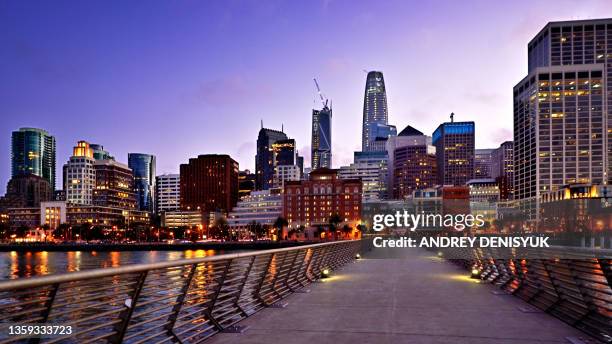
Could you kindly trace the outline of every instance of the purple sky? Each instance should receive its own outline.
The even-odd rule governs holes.
[[[58,172],[71,154],[71,148],[78,139],[103,144],[119,161],[127,162],[127,152],[143,152],[157,155],[157,173],[178,172],[178,165],[201,153],[227,153],[239,161],[241,169],[254,169],[255,142],[262,118],[266,127],[280,128],[283,122],[286,133],[296,140],[309,165],[311,107],[319,106],[312,78],[316,75],[325,94],[333,100],[333,163],[335,168],[352,161],[352,152],[360,147],[365,69],[384,71],[389,105],[389,121],[400,129],[409,124],[428,134],[453,111],[457,120],[476,120],[477,148],[493,147],[512,137],[512,88],[526,73],[526,44],[548,21],[612,17],[611,1],[440,1],[186,1],[0,1],[0,160],[0,191],[4,189],[10,174],[10,132],[22,126],[41,127],[56,136]]]

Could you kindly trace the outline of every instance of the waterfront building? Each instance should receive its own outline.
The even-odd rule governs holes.
[[[134,187],[137,203],[137,208],[142,211],[154,212],[155,189],[156,173],[156,158],[154,155],[139,153],[128,153],[128,166],[132,171],[134,179]]]
[[[93,204],[102,207],[109,207],[127,210],[138,210],[137,205],[136,196],[134,190],[134,178],[132,170],[126,165],[113,160],[100,160],[94,162],[95,178],[95,188],[93,194]]]
[[[514,197],[519,200],[536,199],[539,203],[540,195],[560,190],[564,185],[577,184],[599,185],[610,183],[612,177],[610,173],[612,148],[612,102],[608,95],[612,87],[612,43],[605,37],[612,35],[612,19],[549,22],[528,44],[528,74],[514,88]],[[536,218],[537,211],[531,211],[529,219]]]
[[[287,136],[284,132],[266,128],[262,127],[259,132],[257,141],[256,166],[256,190],[263,190],[268,189],[273,186],[273,178],[276,164],[275,153],[273,146],[277,141],[289,140]],[[285,149],[281,155],[282,158],[290,154],[286,151],[289,149]],[[295,148],[295,141],[293,141],[293,145]]]
[[[45,130],[33,128],[22,128],[12,132],[11,147],[11,178],[19,175],[34,174],[47,180],[52,190],[55,190],[56,183],[55,179],[56,171],[56,144],[55,137],[51,135]]]
[[[332,111],[331,104],[328,108],[327,101],[321,110],[317,110],[313,109],[312,114],[312,130],[311,153],[311,167],[313,171],[319,168],[332,168],[332,152],[331,148],[332,142],[331,132],[332,116]]]
[[[239,164],[228,155],[206,154],[208,155],[200,155],[196,158],[191,158],[187,164],[180,164],[180,187],[181,209],[186,210],[199,210],[203,212],[220,212],[227,213],[235,206],[238,200],[238,182]]]
[[[161,223],[162,227],[173,229],[183,227],[190,228],[199,227],[203,227],[204,222],[202,212],[197,210],[177,210],[175,211],[164,211],[161,215]]]
[[[493,153],[495,149],[475,149],[474,160],[474,178],[479,179],[492,178],[492,165]]]
[[[308,180],[286,182],[283,197],[283,215],[287,220],[290,228],[328,226],[329,219],[334,215],[338,215],[345,224],[354,227],[360,223],[362,199],[362,182],[358,179],[339,179],[336,170],[321,168],[311,172]]]
[[[250,194],[243,197],[229,214],[227,218],[228,223],[231,229],[236,230],[248,230],[251,223],[256,223],[268,227],[272,227],[276,219],[283,214],[283,202],[282,189],[274,188],[269,190],[255,191]]]
[[[451,122],[442,123],[434,132],[432,136],[432,143],[436,148],[438,185],[465,186],[468,180],[473,179],[474,173],[475,133],[475,126],[474,122],[453,122],[454,114],[451,114]]]
[[[167,211],[176,211],[180,209],[180,174],[164,174],[156,177],[155,190],[156,213],[160,214]]]
[[[372,144],[376,139],[377,133],[372,130],[377,128],[377,124],[384,126],[388,125],[388,112],[386,91],[383,73],[379,71],[371,71],[367,73],[364,97],[363,117],[362,130],[362,151],[371,151],[379,148]]]
[[[93,157],[93,151],[87,141],[79,141],[73,149],[73,153],[66,164],[63,167],[63,183],[67,203],[86,205],[91,205],[93,202],[94,189],[96,185],[96,174],[94,166],[95,161]]]
[[[513,141],[507,141],[502,143],[499,147],[492,152],[491,177],[495,178],[500,188],[500,196],[501,200],[513,200],[514,192],[513,182],[514,180]]]

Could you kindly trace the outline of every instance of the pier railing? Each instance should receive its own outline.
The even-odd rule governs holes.
[[[1,331],[0,343],[29,342],[60,343],[165,343],[169,342],[198,343],[221,331],[239,330],[236,323],[263,308],[277,305],[286,296],[301,289],[321,277],[325,269],[333,270],[352,260],[361,248],[361,241],[341,241],[295,247],[192,259],[91,270],[0,282],[0,327],[10,324],[41,324],[71,326],[70,335],[33,338],[29,336],[7,336],[7,329]]]
[[[521,254],[508,254],[500,255],[497,250],[484,248],[443,249],[438,251],[441,256],[453,257],[450,260],[470,270],[474,276],[499,287],[501,292],[517,296],[524,300],[539,310],[549,313],[607,343],[612,343],[612,250],[599,250],[563,247],[556,247],[544,250],[534,250],[524,249]]]

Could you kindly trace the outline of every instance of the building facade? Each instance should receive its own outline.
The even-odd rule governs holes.
[[[115,159],[109,152],[104,149],[103,145],[99,144],[90,144],[90,147],[93,151],[93,158],[96,160],[113,160]]]
[[[347,166],[343,166],[338,169],[338,178],[344,180],[361,180],[362,184],[362,202],[370,202],[377,201],[383,198],[385,193],[386,177],[386,161],[377,160],[373,161],[357,161]]]
[[[273,179],[276,162],[273,146],[277,141],[288,140],[287,136],[284,132],[262,127],[259,132],[257,141],[256,166],[256,190],[263,190],[268,189],[273,186]]]
[[[493,153],[495,149],[475,149],[474,160],[474,178],[481,179],[488,178],[492,178],[492,173]]]
[[[102,207],[109,207],[133,211],[138,210],[137,206],[136,195],[134,191],[134,177],[132,171],[127,165],[111,160],[100,160],[94,162],[95,178],[95,187],[93,195],[93,204]]]
[[[285,183],[289,181],[300,181],[302,173],[301,172],[299,166],[295,165],[276,165],[275,172],[273,180],[273,186],[276,188],[283,188]]]
[[[612,179],[610,174],[612,134],[612,98],[610,94],[612,87],[612,40],[605,37],[612,37],[612,19],[559,22],[550,22],[528,43],[528,75],[514,87],[514,185],[515,199],[521,200],[532,199],[539,200],[541,194],[553,192],[568,184],[608,184]]]
[[[30,174],[26,175],[18,175],[10,179],[7,185],[7,190],[5,196],[0,199],[0,211],[3,211],[8,208],[19,207],[35,207],[39,206],[41,202],[50,201],[53,197],[53,193],[47,180],[36,175]]]
[[[412,144],[403,146],[395,149],[394,154],[394,163],[392,169],[393,177],[393,185],[392,194],[394,199],[403,199],[411,197],[415,190],[431,188],[437,184],[436,154],[436,149],[431,145],[425,143],[427,140],[420,142],[426,144]]]
[[[238,200],[238,180],[239,168],[238,163],[228,155],[220,155],[211,154],[207,155],[200,155],[196,158],[191,158],[187,164],[180,164],[180,187],[181,209],[186,210],[199,210],[203,212],[220,212],[227,213],[235,206]]]
[[[367,73],[364,97],[363,117],[362,130],[362,151],[368,151],[375,150],[371,143],[375,141],[376,135],[371,129],[377,128],[375,124],[388,125],[388,112],[386,91],[383,73],[379,71],[371,71]]]
[[[275,221],[283,212],[283,202],[282,189],[272,189],[260,191],[255,191],[248,195],[243,197],[229,214],[227,218],[228,223],[231,229],[238,230],[248,230],[251,223],[256,223],[265,226],[272,227]]]
[[[239,171],[239,199],[249,194],[256,189],[256,174],[252,173],[249,169],[245,170]]]
[[[180,174],[164,174],[156,177],[155,188],[155,192],[156,212],[160,214],[167,211],[176,211],[180,209]]]
[[[331,169],[321,168],[311,172],[309,180],[286,183],[283,197],[283,216],[287,219],[289,228],[327,226],[331,217],[337,214],[347,225],[355,227],[361,220],[362,190],[362,182],[357,179],[345,180],[338,178],[337,171]]]
[[[332,152],[331,148],[332,142],[331,132],[332,116],[332,108],[326,105],[320,110],[312,110],[312,127],[311,162],[311,167],[313,171],[319,168],[331,168],[332,164]]]
[[[93,157],[93,151],[87,141],[79,141],[73,149],[73,154],[68,161],[63,167],[63,179],[66,202],[73,204],[88,205],[93,204],[93,197],[96,184],[96,177],[94,165],[95,161]]]
[[[465,186],[468,180],[473,179],[474,173],[475,137],[475,126],[474,122],[453,122],[452,118],[455,114],[451,114],[451,122],[442,123],[434,132],[432,136],[432,143],[436,148],[437,166],[438,184],[442,185]]]
[[[136,194],[137,208],[142,211],[154,212],[156,169],[156,159],[154,155],[139,153],[128,153],[128,166],[132,171],[134,179],[134,189]]]
[[[492,154],[491,177],[495,179],[499,185],[500,189],[500,198],[503,200],[510,200],[514,198],[514,161],[513,154],[514,146],[513,141],[505,141],[498,148],[494,150]]]
[[[52,190],[55,190],[56,182],[56,144],[55,137],[51,135],[45,130],[33,128],[22,128],[12,132],[11,147],[11,177],[28,174],[33,174],[41,177],[47,180]]]

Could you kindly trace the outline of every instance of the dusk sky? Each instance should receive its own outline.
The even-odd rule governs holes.
[[[401,130],[408,124],[430,135],[454,111],[456,120],[476,121],[476,148],[492,148],[512,138],[512,87],[527,74],[527,42],[549,21],[612,17],[612,1],[596,1],[334,1],[5,1],[0,1],[0,162],[0,189],[3,193],[10,174],[10,132],[24,126],[44,128],[57,138],[57,185],[61,187],[61,168],[71,154],[71,148],[79,139],[101,144],[120,161],[126,163],[128,151],[156,154],[158,174],[178,172],[179,164],[199,154],[216,153],[230,154],[245,169],[254,169],[255,145],[261,119],[266,127],[280,129],[282,123],[288,136],[296,139],[300,152],[310,165],[311,108],[320,106],[312,78],[317,77],[324,94],[333,101],[332,148],[334,168],[351,162],[353,151],[360,149],[365,70],[384,71],[389,107],[389,121]]]

